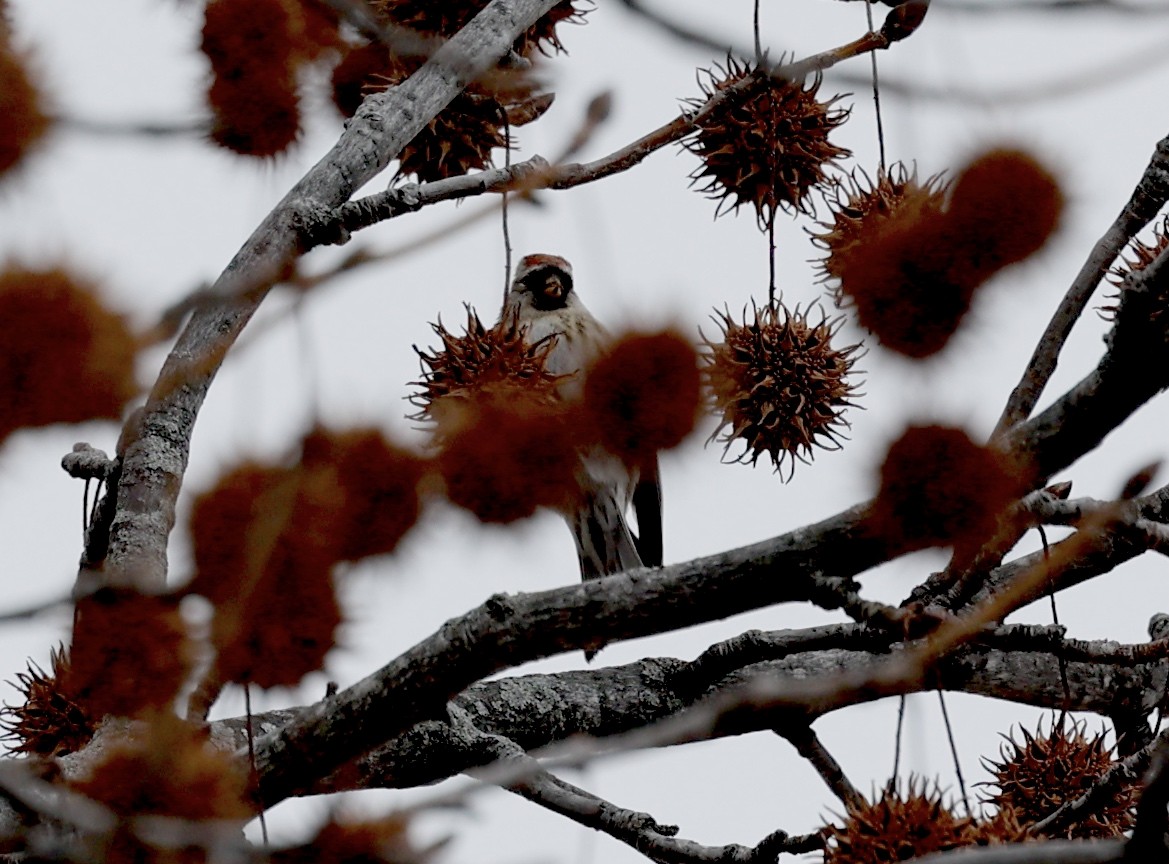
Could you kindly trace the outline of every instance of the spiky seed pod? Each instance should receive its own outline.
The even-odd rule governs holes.
[[[316,61],[325,51],[341,48],[344,44],[339,32],[340,22],[340,14],[323,0],[284,0],[290,16],[290,32],[294,49],[294,53],[298,60],[309,62]]]
[[[701,383],[696,352],[687,340],[674,333],[662,332],[651,334],[629,334],[615,345],[589,369],[585,382],[583,406],[590,425],[602,445],[631,466],[651,465],[658,451],[676,447],[693,430],[701,402]]]
[[[1000,749],[1000,761],[982,760],[995,779],[986,785],[998,788],[985,799],[1003,811],[1009,811],[1024,825],[1039,821],[1063,804],[1078,798],[1090,789],[1099,778],[1115,764],[1112,751],[1105,742],[1104,731],[1094,736],[1086,734],[1086,722],[1068,721],[1057,725],[1053,722],[1049,732],[1043,733],[1042,721],[1034,734],[1020,727],[1021,742],[1009,735]],[[1137,790],[1129,785],[1103,799],[1098,806],[1052,836],[1075,839],[1120,837],[1134,827]]]
[[[381,861],[385,864],[425,864],[432,859],[435,848],[418,848],[412,843],[408,834],[409,825],[404,816],[394,814],[381,820],[368,822],[330,821],[321,827],[316,836],[304,845],[274,850],[269,857],[271,864],[374,864]]]
[[[192,864],[207,857],[202,851],[175,841],[175,834],[141,829],[142,816],[169,817],[187,824],[216,822],[223,826],[244,824],[255,812],[249,803],[247,776],[230,754],[209,744],[206,729],[166,712],[159,712],[136,726],[132,736],[127,735],[101,749],[94,759],[87,760],[86,770],[72,773],[66,782],[69,789],[102,804],[104,810],[113,812],[107,832],[90,841],[95,857],[110,864],[133,862],[140,864]]]
[[[1110,283],[1119,289],[1129,277],[1139,273],[1148,267],[1169,245],[1169,215],[1158,225],[1154,226],[1154,234],[1151,243],[1146,243],[1138,238],[1133,238],[1127,250],[1131,257],[1121,256],[1121,263],[1112,268],[1108,275]],[[1120,294],[1109,295],[1109,304],[1100,308],[1100,314],[1107,319],[1114,319],[1118,309]],[[1152,313],[1155,317],[1161,314],[1161,309],[1153,309]]]
[[[454,35],[487,5],[487,0],[446,0],[440,3],[429,0],[373,0],[370,7],[384,19],[427,35],[448,38]],[[516,40],[515,50],[524,57],[529,56],[535,51],[548,54],[565,50],[556,33],[556,26],[563,23],[581,23],[589,10],[588,5],[577,0],[562,0]]]
[[[367,93],[388,86],[389,75],[393,72],[389,55],[382,44],[375,43],[364,43],[349,46],[343,53],[341,60],[333,69],[331,77],[333,102],[342,115],[350,118],[356,113]]]
[[[1029,257],[1041,248],[1058,227],[1064,204],[1062,192],[1055,177],[1030,154],[1014,149],[1001,148],[990,150],[970,162],[958,175],[953,185],[946,221],[955,241],[964,244],[960,256],[967,267],[977,273],[981,282],[1000,269]]]
[[[99,754],[100,761],[87,765],[88,771],[69,778],[69,787],[105,805],[120,818],[113,845],[103,860],[114,861],[197,860],[171,851],[171,857],[142,855],[137,834],[127,823],[134,817],[145,815],[170,816],[192,821],[219,820],[245,821],[255,814],[247,802],[246,775],[229,753],[212,745],[206,727],[177,717],[172,712],[160,711],[145,719],[133,736],[125,736]],[[134,840],[133,848],[118,849],[119,841]],[[139,852],[132,856],[118,853]]]
[[[841,263],[858,244],[862,243],[887,219],[908,221],[933,220],[941,218],[945,206],[946,185],[938,174],[919,182],[916,170],[912,171],[902,163],[896,163],[888,169],[879,172],[875,181],[863,174],[854,173],[845,181],[837,183],[834,188],[834,199],[828,204],[833,221],[817,223],[825,230],[820,233],[812,232],[812,241],[828,253],[819,264],[822,282],[832,280],[836,305],[842,305],[846,293],[839,287],[844,269]]]
[[[441,437],[444,425],[457,425],[457,416],[473,403],[514,401],[520,395],[524,401],[547,407],[558,405],[556,386],[562,377],[549,372],[546,367],[547,358],[555,343],[553,337],[530,345],[526,342],[526,328],[519,325],[517,315],[509,316],[491,328],[485,327],[472,307],[466,306],[467,320],[461,336],[448,331],[440,321],[431,326],[442,342],[442,349],[429,353],[415,347],[423,368],[423,379],[412,383],[422,389],[408,399],[419,411],[410,419],[438,422]]]
[[[133,369],[137,342],[124,319],[103,305],[96,287],[59,268],[32,271],[14,264],[0,269],[0,320],[18,322],[21,326],[10,328],[0,346],[0,442],[18,428],[120,417],[125,401],[136,392]]]
[[[537,119],[552,102],[548,94],[539,94],[533,80],[523,69],[492,70],[463,90],[406,145],[399,154],[399,175],[414,175],[422,183],[459,175],[491,166],[493,150],[510,146],[507,126],[519,126]],[[339,110],[348,117],[354,114],[367,94],[401,83],[420,67],[424,58],[395,56],[379,43],[353,46],[332,73],[333,99]]]
[[[1149,266],[1169,245],[1169,216],[1165,216],[1160,224],[1154,226],[1154,235],[1151,243],[1146,243],[1138,238],[1134,238],[1127,250],[1132,257],[1122,257],[1122,264],[1114,268],[1110,273],[1110,278],[1115,284],[1120,285],[1128,274],[1140,272]]]
[[[718,212],[751,203],[762,227],[769,223],[778,209],[808,213],[813,212],[809,190],[825,181],[825,168],[851,152],[828,141],[829,133],[846,120],[850,111],[833,107],[840,96],[821,102],[816,97],[821,83],[818,75],[809,81],[791,81],[773,77],[746,63],[729,58],[726,67],[709,70],[709,82],[702,86],[703,98],[689,101],[696,111],[712,98],[722,97],[699,123],[698,133],[684,144],[703,161],[691,176],[692,183],[704,183],[700,190],[719,202]]]
[[[822,310],[817,324],[809,320],[809,312],[789,311],[780,301],[760,307],[752,304],[753,316],[744,311],[742,324],[735,321],[727,310],[714,319],[722,330],[722,341],[714,342],[702,337],[708,351],[703,353],[705,382],[709,391],[713,412],[721,423],[710,440],[722,440],[728,449],[740,440],[745,448],[734,460],[754,464],[766,452],[778,472],[788,460],[810,461],[814,446],[837,450],[849,424],[842,415],[858,394],[849,376],[862,348],[859,344],[836,349],[831,343],[843,319],[829,320]]]
[[[91,715],[99,718],[109,714],[121,717],[131,717],[172,706],[178,693],[186,682],[195,662],[195,649],[187,635],[177,595],[143,595],[133,589],[107,588],[78,599],[76,621],[73,629],[68,676],[62,679],[62,687]]]
[[[335,476],[314,466],[291,468],[247,462],[222,476],[214,487],[197,497],[191,512],[190,523],[196,571],[187,591],[204,596],[217,608],[210,637],[217,652],[215,674],[220,682],[251,682],[263,687],[295,686],[304,675],[322,668],[326,653],[333,647],[342,616],[332,578],[332,567],[341,560],[347,537],[337,518],[344,509],[344,493]]]
[[[1025,824],[1021,823],[1016,813],[1008,809],[999,809],[989,817],[980,817],[975,819],[969,830],[967,837],[971,845],[988,846],[1033,841],[1039,838],[1027,836]]]
[[[285,79],[261,77],[254,80],[216,78],[207,93],[213,116],[211,138],[217,145],[243,156],[266,158],[278,155],[295,143],[300,134],[301,118],[296,89],[291,76]]]
[[[832,266],[839,279],[840,296],[855,310],[859,323],[875,335],[884,347],[915,359],[922,359],[943,350],[969,310],[976,290],[985,277],[964,264],[966,244],[954,236],[944,219],[929,218],[929,213],[899,209],[885,218],[867,224],[863,240],[835,253]]]
[[[977,289],[999,270],[1034,253],[1057,227],[1063,198],[1055,179],[1031,157],[1013,150],[992,150],[970,163],[953,182],[946,211],[938,213],[938,200],[922,199],[920,206],[893,208],[884,218],[865,221],[863,239],[835,250],[824,272],[839,279],[840,299],[846,298],[853,303],[860,323],[876,335],[884,346],[917,360],[944,349],[969,310]]]
[[[848,810],[842,825],[827,825],[824,864],[872,864],[876,862],[896,862],[968,845],[967,835],[973,822],[970,818],[957,816],[944,804],[942,794],[936,785],[931,789],[925,781],[918,782],[911,776],[903,793],[896,785],[886,788],[878,800]]]
[[[201,49],[210,61],[214,78],[208,92],[208,99],[214,117],[211,136],[216,143],[239,154],[264,158],[282,152],[298,138],[300,126],[300,115],[296,89],[295,66],[300,47],[293,35],[293,17],[283,0],[213,0],[206,7]]]
[[[890,446],[880,472],[880,487],[869,518],[872,531],[909,550],[951,544],[960,558],[973,553],[994,533],[1000,515],[1028,486],[1008,458],[996,450],[978,445],[961,429],[933,425],[909,428]]]
[[[12,48],[7,30],[0,27],[0,117],[4,118],[0,125],[0,176],[19,163],[27,152],[43,137],[50,124],[45,112],[41,95],[29,73],[27,58]]]
[[[47,673],[30,660],[27,672],[18,672],[15,686],[25,697],[22,705],[5,705],[0,712],[0,722],[6,747],[10,753],[49,756],[60,756],[80,750],[92,737],[97,723],[71,694],[64,691],[63,682],[68,681],[70,669],[67,652],[63,646],[50,650],[50,669]]]
[[[341,492],[333,527],[340,540],[339,557],[348,561],[391,553],[420,516],[421,504],[418,489],[427,468],[425,461],[391,443],[376,429],[357,429],[341,432],[318,428],[307,436],[303,444],[302,464],[307,471],[325,473],[328,482]]]
[[[530,516],[541,506],[565,511],[571,508],[579,491],[575,473],[579,465],[577,423],[571,412],[561,407],[551,407],[520,398],[494,401],[481,400],[463,408],[452,432],[446,435],[437,461],[451,502],[467,510],[483,522],[506,523]]]
[[[413,175],[421,182],[430,182],[490,167],[492,163],[491,153],[496,149],[508,147],[510,143],[502,124],[507,109],[490,95],[476,92],[473,84],[461,93],[405,146],[399,155],[399,175]]]
[[[586,3],[573,0],[563,0],[542,17],[517,40],[516,51],[523,56],[530,57],[535,50],[546,56],[558,53],[567,53],[555,28],[564,23],[579,25],[585,23],[585,17],[593,6],[592,0]]]

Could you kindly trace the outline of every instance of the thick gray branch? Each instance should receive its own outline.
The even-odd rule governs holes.
[[[448,622],[438,632],[367,678],[310,710],[280,731],[257,742],[260,798],[268,805],[307,790],[338,767],[421,721],[438,717],[446,701],[479,679],[519,663],[569,650],[600,647],[608,642],[668,631],[778,603],[814,600],[823,594],[823,579],[849,578],[903,552],[865,528],[865,505],[763,543],[655,570],[637,570],[570,587],[531,594],[493,597],[481,607]],[[1008,443],[1046,474],[1063,467],[1097,445],[1105,433],[1161,388],[1163,374],[1133,378],[1135,352],[1122,343],[1111,350],[1089,392],[1075,390],[1042,415],[1012,430]],[[1111,531],[1102,534],[1083,561],[1078,557],[1060,573],[1059,587],[1105,572],[1142,549]],[[905,685],[899,679],[887,681],[878,691],[892,693]],[[1150,268],[1150,282],[1158,282],[1169,267]],[[1077,415],[1069,422],[1051,422],[1051,412]],[[1085,412],[1083,402],[1094,403],[1094,410]],[[1011,564],[994,571],[1005,576]]]
[[[175,503],[187,463],[191,435],[202,401],[225,355],[274,282],[279,280],[298,253],[301,234],[350,198],[354,191],[382,170],[418,132],[472,80],[490,68],[509,51],[515,38],[555,4],[556,0],[493,0],[469,25],[439,49],[417,73],[398,86],[367,99],[332,150],[303,177],[256,229],[216,282],[206,303],[196,309],[164,366],[126,452],[104,573],[109,583],[158,590],[166,583],[166,540],[175,522]]]
[[[750,634],[749,649],[741,636],[689,663],[669,658],[648,659],[620,667],[512,677],[473,685],[451,701],[483,733],[503,736],[527,752],[550,747],[577,735],[608,739],[662,722],[762,680],[798,689],[802,682],[833,681],[851,670],[872,665],[879,637],[861,625],[847,624],[805,630]],[[1059,640],[1050,637],[1029,649],[1013,643],[1006,650],[974,643],[940,662],[929,680],[906,681],[892,691],[855,690],[823,710],[835,710],[897,693],[916,692],[936,687],[1054,709],[1065,707]],[[481,755],[450,727],[446,711],[392,738],[336,776],[307,790],[312,794],[371,786],[404,787],[433,783],[483,763]],[[1122,704],[1146,714],[1163,701],[1169,668],[1165,662],[1140,664],[1071,661],[1066,663],[1068,709],[1107,715]],[[744,712],[731,721],[710,725],[706,738],[802,726],[818,717],[820,708],[810,702],[779,712]],[[214,723],[219,745],[239,750],[245,741],[242,718]],[[315,708],[261,714],[257,720],[261,734],[270,733]],[[1096,646],[1104,656],[1117,645],[1103,641]],[[1005,628],[1003,638],[1018,639],[1016,628]],[[722,656],[727,662],[712,665],[711,656]],[[733,656],[741,661],[731,669]]]

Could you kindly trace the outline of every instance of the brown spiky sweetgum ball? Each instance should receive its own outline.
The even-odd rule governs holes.
[[[375,89],[384,89],[394,72],[394,65],[386,48],[378,43],[360,43],[348,47],[332,72],[332,99],[338,110],[346,117],[351,117],[356,113],[367,93]]]
[[[576,422],[567,410],[520,398],[504,402],[484,400],[466,405],[455,432],[447,436],[438,461],[449,501],[472,512],[482,522],[507,523],[530,516],[541,506],[563,510],[569,508],[578,490],[575,473],[578,464]]]
[[[947,222],[924,210],[893,211],[887,218],[867,224],[864,239],[834,254],[832,266],[840,281],[839,295],[855,310],[859,323],[875,335],[883,346],[916,360],[931,356],[946,346],[968,312],[977,287],[984,281],[984,275],[966,264],[967,244],[951,232]]]
[[[74,624],[68,671],[62,682],[62,688],[91,716],[100,718],[108,714],[123,717],[136,716],[148,710],[169,708],[186,682],[194,661],[194,652],[178,607],[179,599],[173,596],[151,596],[127,589],[105,588],[78,601]]]
[[[283,152],[299,138],[301,124],[300,109],[294,82],[290,79],[262,78],[255,81],[216,78],[209,91],[209,101],[213,114],[211,137],[217,144],[240,155],[262,158],[271,157]]]
[[[305,845],[273,852],[270,858],[273,864],[350,864],[380,862],[387,864],[421,864],[430,858],[426,850],[420,850],[411,843],[407,830],[408,824],[404,817],[394,815],[378,821],[356,822],[331,820],[323,826],[312,841]]]
[[[1138,238],[1133,238],[1127,250],[1129,255],[1122,255],[1120,263],[1113,267],[1108,274],[1109,283],[1118,288],[1122,288],[1127,279],[1142,272],[1169,246],[1169,216],[1166,216],[1159,225],[1154,226],[1152,241],[1147,243]],[[1121,293],[1109,295],[1109,303],[1100,308],[1100,314],[1107,319],[1114,320],[1120,306]],[[1162,309],[1155,308],[1149,311],[1151,320],[1158,318],[1164,313]]]
[[[535,82],[523,69],[505,69],[493,71],[469,85],[409,141],[399,154],[399,175],[413,175],[422,183],[465,174],[491,166],[493,150],[510,146],[506,125],[518,126],[537,118],[543,111],[533,109],[535,105],[550,103],[547,96],[537,94]],[[355,114],[366,95],[402,83],[421,66],[426,58],[399,56],[378,42],[353,46],[333,72],[333,99],[340,111],[347,116]]]
[[[844,268],[841,262],[887,220],[898,220],[905,224],[943,218],[946,188],[938,174],[920,182],[915,172],[898,162],[885,171],[880,171],[875,182],[863,175],[853,174],[848,180],[835,185],[835,198],[829,204],[832,221],[819,223],[824,230],[813,234],[813,241],[828,253],[819,263],[822,281],[834,281],[837,304],[841,305],[845,292],[839,286]]]
[[[415,383],[421,391],[410,396],[410,402],[420,410],[411,419],[436,422],[440,439],[446,428],[457,428],[467,407],[482,402],[509,402],[517,398],[545,407],[555,407],[560,401],[556,389],[561,377],[547,371],[547,358],[555,343],[555,336],[528,345],[525,327],[518,324],[518,316],[512,314],[490,328],[485,327],[473,308],[468,306],[466,323],[462,334],[447,330],[441,321],[431,326],[443,345],[438,350],[427,352],[414,347],[422,365],[423,379]]]
[[[69,678],[70,666],[66,649],[61,646],[50,651],[49,672],[30,660],[27,671],[17,673],[15,686],[25,700],[20,705],[5,705],[0,712],[0,724],[3,728],[6,747],[10,753],[46,756],[63,756],[81,749],[92,737],[98,721],[64,687]]]
[[[426,463],[412,454],[391,444],[378,429],[359,429],[340,432],[318,429],[305,438],[302,462],[306,470],[324,472],[340,491],[342,504],[334,527],[339,536],[339,556],[350,561],[393,552],[402,538],[417,521],[421,507],[418,488],[426,469]]]
[[[298,61],[311,62],[317,59],[328,50],[342,48],[343,42],[339,32],[340,20],[339,12],[322,0],[283,0],[289,16],[289,31],[295,57]]]
[[[305,674],[320,669],[342,619],[332,580],[332,567],[342,559],[342,532],[336,529],[345,500],[331,473],[247,462],[222,477],[214,488],[197,497],[192,510],[191,527],[196,573],[187,591],[206,597],[216,608],[211,637],[218,650],[217,673],[221,681],[251,682],[263,687],[296,685]]]
[[[869,518],[873,531],[906,550],[951,545],[962,555],[977,549],[994,534],[1000,514],[1028,487],[1021,473],[1001,451],[978,445],[961,429],[933,425],[910,427],[890,446],[880,471],[880,487]]]
[[[944,804],[940,790],[916,783],[911,777],[904,792],[895,786],[886,789],[876,801],[849,808],[841,825],[827,825],[824,864],[873,864],[877,862],[897,862],[968,845],[971,818],[957,816]]]
[[[1027,835],[1027,825],[1021,822],[1013,810],[1007,809],[997,809],[990,817],[982,816],[975,819],[968,836],[971,844],[982,846],[1027,842],[1034,842],[1040,839]]]
[[[849,377],[861,346],[834,347],[832,341],[843,319],[830,320],[822,313],[817,323],[797,307],[793,312],[778,301],[745,313],[740,324],[727,312],[717,312],[723,338],[718,342],[704,340],[708,350],[703,355],[705,380],[719,427],[710,439],[723,441],[727,450],[741,442],[744,450],[734,459],[753,464],[766,453],[778,472],[789,462],[810,460],[815,446],[836,450],[848,424],[843,415],[857,391]]]
[[[125,819],[146,815],[169,816],[192,821],[217,820],[245,820],[254,815],[245,798],[245,778],[232,754],[210,745],[205,728],[178,718],[171,712],[157,712],[148,719],[143,729],[111,748],[89,773],[69,782],[73,789],[109,807],[116,815]],[[151,860],[138,858],[111,858],[108,860]]]
[[[1015,149],[994,149],[976,158],[960,172],[953,186],[947,220],[952,237],[963,244],[962,257],[969,267],[985,278],[1002,268],[1025,259],[1039,250],[1058,227],[1064,204],[1063,194],[1054,176],[1031,155]]]
[[[246,777],[231,754],[208,743],[205,730],[166,712],[158,712],[132,736],[122,736],[119,743],[102,751],[101,760],[84,774],[69,779],[69,788],[102,804],[117,817],[100,840],[100,859],[110,864],[134,862],[193,862],[206,860],[204,850],[176,844],[174,834],[142,830],[140,818],[154,816],[182,820],[179,824],[219,824],[218,830],[238,831],[253,814],[246,796]]]
[[[124,319],[104,306],[95,288],[61,269],[33,270],[11,265],[0,271],[0,320],[20,323],[9,328],[0,346],[0,443],[17,428],[118,418],[126,401],[136,392],[133,369],[137,344]]]
[[[18,164],[29,151],[42,139],[50,124],[43,106],[43,100],[28,69],[27,58],[14,48],[6,31],[0,27],[0,119],[0,176]]]
[[[1078,798],[1091,789],[1104,773],[1115,765],[1112,750],[1105,742],[1105,734],[1087,735],[1085,722],[1067,721],[1059,724],[1053,723],[1049,732],[1044,734],[1041,723],[1035,734],[1020,728],[1022,741],[1006,735],[1006,742],[1000,749],[1000,761],[983,760],[995,778],[988,785],[998,788],[987,800],[1025,825],[1034,823],[1049,815],[1062,805]],[[1130,785],[1099,801],[1070,824],[1047,836],[1077,839],[1121,837],[1134,827],[1138,790]]]
[[[297,139],[301,127],[295,76],[296,61],[302,48],[293,37],[293,19],[284,0],[213,0],[206,6],[201,48],[211,63],[213,79],[207,95],[214,119],[210,136],[219,145],[242,155],[268,157],[281,153]]]
[[[704,97],[690,101],[696,111],[712,98],[723,97],[698,123],[698,132],[684,144],[703,161],[691,176],[693,182],[705,184],[699,190],[719,201],[719,212],[749,204],[754,207],[760,226],[768,225],[779,208],[795,212],[811,212],[811,190],[826,181],[825,169],[850,152],[829,142],[828,135],[848,117],[848,111],[833,107],[839,96],[823,102],[816,97],[821,83],[818,75],[809,81],[793,81],[767,75],[748,64],[729,59],[725,69],[711,70],[709,84],[703,87]]]
[[[663,332],[654,334],[631,334],[619,341],[589,369],[584,385],[583,406],[594,433],[603,446],[631,466],[644,466],[652,463],[658,451],[676,447],[693,429],[701,402],[701,378],[695,349],[687,340],[674,333]]]
[[[1154,226],[1152,240],[1148,243],[1134,237],[1128,248],[1129,256],[1122,256],[1122,263],[1111,271],[1110,276],[1115,285],[1120,285],[1129,273],[1137,273],[1147,268],[1169,245],[1169,216],[1164,216],[1160,224]]]

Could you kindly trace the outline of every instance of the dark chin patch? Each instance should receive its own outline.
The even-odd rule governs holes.
[[[572,277],[558,268],[552,267],[541,267],[528,274],[523,281],[531,294],[533,304],[538,311],[553,311],[566,308],[568,297],[573,289]],[[557,277],[563,287],[563,293],[557,297],[548,295],[545,290],[548,281],[551,276]]]
[[[538,311],[553,311],[566,308],[567,304],[567,293],[557,297],[550,296],[541,290],[537,290],[532,293],[533,304]]]

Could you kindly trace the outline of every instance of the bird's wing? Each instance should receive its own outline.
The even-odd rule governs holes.
[[[660,567],[663,562],[663,543],[662,510],[659,465],[655,455],[652,465],[643,467],[632,497],[633,505],[638,527],[638,534],[634,539],[639,555],[646,566]]]

